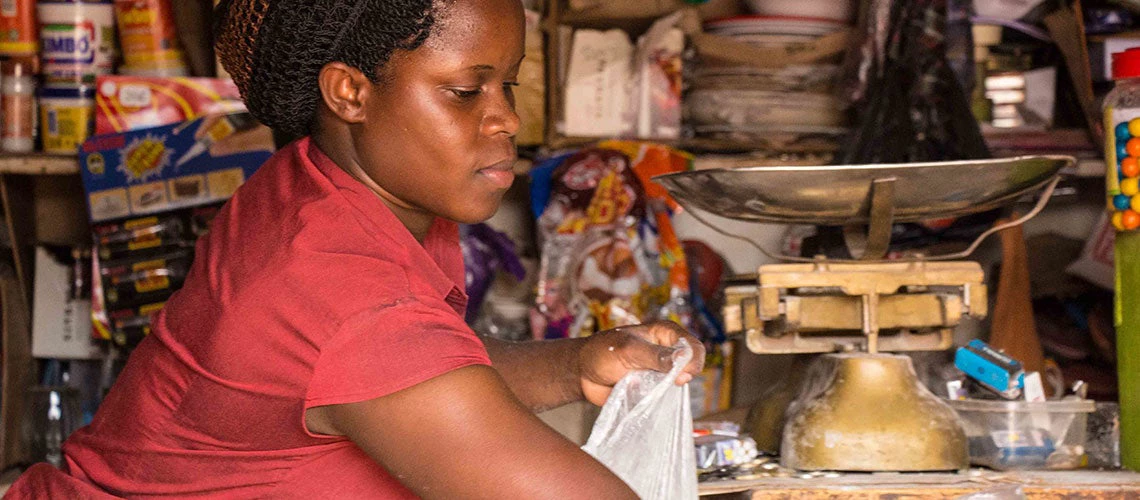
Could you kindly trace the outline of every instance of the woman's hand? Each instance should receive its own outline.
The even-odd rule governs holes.
[[[703,344],[685,329],[670,321],[659,321],[646,324],[620,327],[600,332],[591,336],[579,352],[579,369],[583,395],[589,402],[600,406],[604,404],[614,385],[630,371],[644,369],[666,372],[672,368],[676,350],[673,346],[683,337],[693,349],[693,357],[675,381],[677,385],[683,385],[704,369],[705,351]]]

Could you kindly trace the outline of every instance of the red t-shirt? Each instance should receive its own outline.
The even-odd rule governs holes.
[[[48,498],[88,483],[114,495],[131,497],[172,496],[310,498],[402,498],[415,496],[346,438],[310,434],[303,423],[306,408],[362,401],[387,395],[463,366],[490,363],[483,344],[464,323],[463,265],[456,224],[439,218],[421,246],[375,193],[341,170],[306,138],[280,151],[241,187],[214,221],[210,234],[198,243],[194,265],[184,286],[156,317],[154,332],[138,346],[90,425],[76,432],[63,446],[69,479],[44,480],[54,469],[39,467],[13,486],[12,495]],[[61,484],[60,491],[34,485]]]

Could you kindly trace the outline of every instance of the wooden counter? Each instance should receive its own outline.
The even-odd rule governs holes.
[[[770,477],[747,480],[720,480],[701,483],[699,487],[702,498],[753,500],[816,499],[898,500],[905,499],[952,499],[960,496],[983,492],[994,493],[1013,493],[1019,490],[1029,499],[1119,499],[1140,500],[1140,473],[1113,471],[1048,471],[1000,472],[985,470],[971,470],[965,473],[902,473],[844,474],[837,477]],[[992,496],[994,500],[1006,498],[1001,496]]]

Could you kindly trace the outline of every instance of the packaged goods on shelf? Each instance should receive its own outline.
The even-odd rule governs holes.
[[[34,150],[36,129],[35,124],[35,82],[36,61],[34,56],[13,58],[0,62],[0,114],[2,114],[3,124],[0,134],[0,149],[12,153],[26,153]]]
[[[627,32],[621,29],[600,30],[580,29],[574,31],[567,71],[564,84],[562,132],[568,136],[581,137],[624,137],[660,140],[680,138],[682,53],[685,43],[684,34],[678,26],[681,16],[679,12],[658,20],[633,44]]]
[[[39,108],[41,129],[40,134],[44,152],[60,154],[75,154],[79,147],[89,136],[94,106],[94,89],[89,86],[77,86],[71,87],[53,86],[40,89]]]
[[[6,0],[0,6],[0,56],[33,56],[39,51],[39,32],[36,14],[36,0]]]
[[[96,95],[95,134],[100,135],[173,124],[212,114],[241,112],[245,109],[236,86],[231,80],[225,79],[176,77],[172,78],[161,78],[117,75],[109,75],[98,79],[96,83]]]
[[[690,319],[687,296],[689,276],[685,256],[672,226],[670,208],[673,202],[660,186],[649,184],[647,179],[658,174],[690,169],[692,158],[686,153],[659,145],[609,140],[569,156],[555,158],[535,169],[544,172],[532,177],[532,199],[539,205],[538,226],[543,240],[535,314],[531,317],[534,338],[584,337],[601,330],[658,319],[669,319],[686,326]]]
[[[227,199],[271,154],[274,149],[271,131],[242,114],[215,115],[177,124],[93,137],[83,144],[80,154],[80,170],[86,192],[91,222],[99,222],[164,212],[175,209],[208,204]]]
[[[124,74],[169,77],[187,75],[187,68],[183,52],[180,47],[170,0],[114,0],[114,10],[122,47],[124,64],[120,71]]]
[[[169,212],[158,215],[98,224],[93,227],[95,249],[92,261],[93,273],[91,296],[91,317],[94,322],[93,336],[128,348],[132,347],[151,331],[151,318],[183,284],[193,262],[193,249],[197,239],[204,235],[219,206],[214,204]]]
[[[51,1],[40,0],[37,4],[37,12],[39,19],[44,82],[48,84],[64,85],[93,84],[97,75],[110,74],[113,70],[113,57],[115,50],[115,30],[113,6],[108,2]]]

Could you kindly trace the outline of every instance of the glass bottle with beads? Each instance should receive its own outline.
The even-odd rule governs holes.
[[[1140,471],[1140,49],[1130,49],[1124,52],[1113,54],[1112,72],[1115,86],[1105,99],[1104,105],[1106,175],[1106,187],[1112,223],[1117,230],[1114,250],[1116,279],[1115,285],[1118,372],[1121,418],[1121,457],[1123,466]]]

